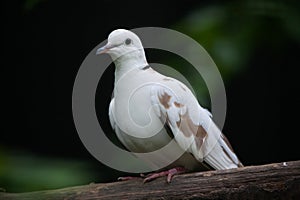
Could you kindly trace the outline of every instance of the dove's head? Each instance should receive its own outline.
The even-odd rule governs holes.
[[[115,63],[118,62],[133,60],[142,62],[146,61],[144,50],[141,42],[138,36],[132,32],[128,30],[122,29],[117,29],[110,33],[108,37],[107,44],[104,46],[98,49],[97,50],[96,55],[106,53],[110,55]]]

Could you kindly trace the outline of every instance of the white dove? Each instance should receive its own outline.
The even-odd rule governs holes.
[[[174,150],[161,152],[148,161],[152,166],[162,166],[162,161],[166,167],[149,175],[144,178],[144,182],[146,182],[162,176],[166,176],[169,183],[174,175],[188,171],[214,169],[218,170],[241,167],[243,166],[237,157],[228,141],[211,119],[211,115],[207,110],[200,106],[196,98],[186,85],[176,79],[162,75],[151,68],[148,64],[142,44],[138,36],[132,32],[124,29],[117,29],[110,33],[107,44],[97,50],[97,54],[108,53],[111,57],[116,67],[115,73],[114,97],[111,101],[109,107],[109,117],[111,125],[122,144],[131,152],[150,152],[158,150],[166,145],[173,139],[175,140]],[[185,152],[175,162],[167,163],[173,152],[178,152],[179,149]],[[120,180],[126,180],[131,178],[125,177]]]

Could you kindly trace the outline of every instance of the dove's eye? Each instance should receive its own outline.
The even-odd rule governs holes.
[[[126,46],[127,45],[130,45],[132,42],[133,41],[129,38],[128,37],[125,41]]]

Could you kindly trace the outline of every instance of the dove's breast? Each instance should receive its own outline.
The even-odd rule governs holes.
[[[166,145],[171,139],[171,138],[167,133],[164,128],[164,124],[155,113],[152,107],[150,99],[150,85],[146,85],[129,90],[132,88],[127,88],[123,90],[114,97],[115,101],[114,110],[115,116],[115,120],[119,131],[116,131],[119,138],[126,147],[132,151],[139,152],[147,152],[156,150]]]
[[[133,70],[128,72],[115,82],[114,95],[114,116],[116,124],[116,133],[121,142],[131,151],[136,152],[150,152],[161,148],[170,142],[172,139],[168,134],[164,128],[164,124],[155,112],[151,103],[151,89],[159,77],[159,75],[153,77],[145,76],[141,70]]]
[[[145,76],[141,79],[139,75],[144,72],[134,72],[132,73],[128,73],[122,77],[115,83],[114,98],[114,116],[116,125],[115,130],[118,138],[127,149],[133,152],[141,153],[152,152],[161,149],[170,143],[173,139],[173,135],[169,130],[165,128],[164,123],[157,115],[151,102],[151,89],[153,85],[159,83],[159,79],[166,78],[159,75],[150,77]],[[170,154],[176,152],[183,151],[175,141],[175,144],[171,150],[156,154],[153,159],[148,160],[153,166],[160,166],[162,162],[166,162],[166,166],[171,167],[182,166],[191,170],[204,168],[190,153],[185,153],[174,162],[169,162]]]

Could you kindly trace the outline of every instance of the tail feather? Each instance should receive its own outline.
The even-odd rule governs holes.
[[[215,169],[219,170],[223,169],[227,169],[240,167],[244,166],[242,164],[237,157],[232,148],[226,137],[222,134],[218,141],[211,151],[204,159],[205,162]]]

